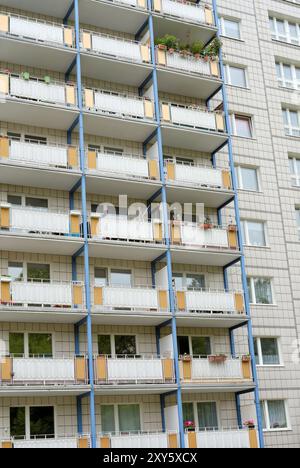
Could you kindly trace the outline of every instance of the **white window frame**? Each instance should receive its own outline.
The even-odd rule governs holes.
[[[220,412],[221,414],[220,407],[220,402],[216,400],[200,400],[196,401],[183,401],[183,404],[191,404],[192,402],[193,408],[195,426],[196,430],[200,429],[199,424],[198,409],[197,405],[199,404],[206,403],[214,403],[216,406],[218,429],[219,431],[221,428],[220,422],[221,420]],[[206,428],[201,428],[204,429]]]
[[[241,22],[241,20],[236,18],[232,18],[224,16],[222,16],[219,18],[221,33],[221,35],[229,39],[240,41],[242,41]],[[230,21],[238,24],[239,28],[239,38],[234,37],[232,36],[228,36],[226,33],[225,21]]]
[[[242,190],[244,191],[256,193],[260,192],[260,186],[261,186],[259,174],[259,170],[257,167],[253,167],[241,165],[236,165],[235,167],[238,185],[238,190]],[[246,169],[255,171],[256,175],[257,183],[257,189],[247,189],[243,187],[243,183],[242,170]]]
[[[7,193],[7,203],[9,203],[8,200],[8,196],[13,196],[22,198],[21,199],[21,205],[18,205],[21,207],[26,209],[35,210],[42,210],[46,212],[50,210],[49,203],[49,198],[41,196],[27,195],[18,193]],[[42,200],[47,200],[48,204],[48,208],[34,207],[30,207],[26,205],[26,198],[30,198]]]
[[[243,241],[245,246],[250,247],[260,248],[264,248],[268,247],[268,243],[266,226],[266,222],[258,220],[243,219],[242,222]],[[265,245],[259,245],[251,244],[250,241],[249,231],[248,227],[248,223],[252,223],[250,222],[264,225],[263,226],[265,241]]]
[[[299,161],[300,163],[300,154],[299,157],[291,156],[289,156],[289,162],[292,161],[293,167],[293,171],[292,173],[290,172],[291,177],[292,181],[292,186],[295,187],[300,187],[300,170],[298,171],[297,161]],[[295,185],[293,182],[295,179]],[[289,167],[290,169],[290,164]]]
[[[261,402],[264,407],[264,412],[265,418],[266,428],[263,429],[264,432],[277,432],[288,431],[292,430],[291,425],[287,401],[279,398],[280,399],[268,400],[264,400]],[[287,422],[287,427],[285,428],[271,428],[270,425],[270,420],[268,403],[272,401],[283,401],[285,409],[286,420]]]
[[[23,265],[23,282],[28,282],[28,264],[32,264],[49,265],[50,269],[50,279],[49,284],[53,283],[52,282],[52,275],[53,271],[52,264],[46,262],[46,263],[39,261],[28,261],[8,260],[8,264],[11,263],[19,263]]]
[[[245,67],[241,65],[236,65],[228,63],[226,64],[224,64],[225,78],[226,82],[227,85],[242,89],[247,89],[248,87],[248,80],[247,71],[246,67]],[[242,70],[244,73],[245,82],[245,86],[243,86],[232,83],[231,74],[231,68],[234,68]]]
[[[298,233],[298,237],[300,241],[300,222],[299,225],[296,218],[296,221]],[[296,217],[297,217],[297,212],[299,212],[300,214],[300,206],[296,206],[295,209],[296,213]]]
[[[254,139],[254,130],[253,117],[248,115],[244,115],[239,113],[232,113],[230,117],[231,117],[231,122],[232,132],[233,136],[240,138],[247,139]],[[245,136],[237,134],[236,118],[238,117],[241,117],[248,120],[250,124],[250,130],[251,136]]]
[[[99,266],[95,265],[93,275],[94,273],[94,284],[96,280],[95,271],[95,269],[103,269],[107,271],[107,287],[113,287],[111,281],[111,271],[114,270],[127,271],[131,273],[132,284],[131,287],[135,287],[136,286],[135,281],[134,270],[130,268],[121,268],[113,267]]]
[[[281,87],[289,89],[300,90],[300,79],[297,79],[296,69],[300,70],[300,66],[296,66],[293,64],[289,64],[277,61],[276,64],[276,72],[279,85]],[[287,67],[285,66],[290,67],[291,71],[292,78],[291,80],[287,80],[284,75],[284,67]],[[278,65],[280,68],[280,77],[278,77],[277,70]]]
[[[187,276],[189,275],[202,276],[204,277],[205,285],[205,290],[208,290],[209,288],[208,284],[207,283],[207,274],[202,272],[192,272],[188,271],[186,272],[182,272],[174,271],[173,274],[178,275],[182,275],[183,283],[184,286],[183,287],[184,290],[187,290]]]
[[[300,137],[300,111],[292,109],[284,108],[282,110],[283,113],[286,112],[288,123],[288,125],[287,126],[284,121],[283,119],[284,124],[285,134],[288,136],[296,137]],[[292,112],[296,112],[298,115],[298,127],[295,127],[292,125],[290,113]]]
[[[289,21],[285,19],[279,18],[270,15],[269,20],[273,22],[274,32],[271,29],[271,33],[272,39],[278,41],[283,42],[294,45],[300,45],[300,24],[292,21]],[[296,25],[298,40],[296,41],[290,33],[290,24],[294,24]],[[285,34],[283,35],[280,33],[278,28],[277,21],[284,22]]]
[[[257,367],[272,367],[270,368],[277,367],[283,367],[284,365],[282,354],[281,342],[280,338],[272,336],[271,337],[267,336],[262,336],[264,337],[255,337],[256,343],[257,341],[258,360]],[[278,354],[279,364],[264,364],[263,359],[263,355],[261,341],[265,339],[272,339],[276,340],[277,344]]]
[[[30,438],[30,408],[37,407],[51,407],[53,408],[54,416],[54,438],[56,438],[58,433],[57,420],[57,409],[56,405],[48,404],[35,404],[25,405],[20,404],[16,405],[10,405],[9,408],[25,408],[25,432],[24,436],[26,441],[33,440],[35,440]],[[11,428],[9,423],[9,432],[11,435]]]
[[[8,342],[7,340],[8,352],[9,350],[9,335],[12,334],[23,334],[24,336],[24,358],[28,359],[29,357],[29,334],[47,334],[51,335],[52,345],[52,358],[49,357],[49,359],[55,359],[56,354],[55,345],[56,342],[55,337],[55,332],[41,331],[30,331],[14,330],[10,330],[8,333]],[[47,406],[49,405],[44,405]]]
[[[133,333],[124,333],[118,332],[120,333],[115,333],[111,334],[107,333],[97,333],[97,346],[98,348],[98,336],[109,336],[110,338],[110,342],[112,355],[111,356],[112,358],[116,358],[115,341],[115,336],[133,336],[135,337],[136,349],[137,352],[136,355],[140,355],[143,354],[139,352],[140,345],[139,344],[138,335]],[[98,353],[98,349],[97,348],[97,353]]]
[[[143,404],[138,402],[132,403],[127,402],[124,402],[120,403],[104,403],[100,405],[100,420],[101,418],[101,407],[104,406],[113,406],[114,408],[114,415],[115,431],[117,434],[120,433],[120,429],[119,414],[118,407],[121,405],[134,405],[134,406],[138,405],[139,407],[141,429],[141,433],[142,432],[144,431],[144,422],[143,415],[144,413],[143,408]],[[102,423],[102,419],[101,422],[101,432],[103,433]]]
[[[214,337],[206,334],[207,335],[190,335],[178,334],[178,336],[185,337],[189,338],[188,339],[189,345],[189,353],[192,357],[194,355],[193,352],[192,342],[192,338],[207,338],[210,340],[210,344],[212,356],[215,352],[215,346]]]
[[[256,302],[252,302],[249,304],[254,305],[256,305],[264,307],[267,306],[274,306],[276,305],[274,295],[274,291],[273,282],[272,278],[266,277],[253,276],[249,276],[248,278],[250,281],[250,286],[252,295],[252,299]],[[254,279],[260,279],[269,280],[271,289],[272,301],[270,304],[264,304],[257,302],[256,294],[255,289]]]

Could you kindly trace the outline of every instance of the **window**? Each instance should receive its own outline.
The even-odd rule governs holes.
[[[295,66],[277,62],[276,64],[276,68],[279,85],[282,87],[298,90],[300,90],[300,67]]]
[[[300,241],[300,208],[298,207],[295,209],[296,213],[296,219],[298,231],[298,237]]]
[[[8,262],[8,275],[12,280],[13,281],[22,281],[24,278],[23,264],[18,262]]]
[[[136,433],[141,431],[141,427],[140,406],[137,404],[122,404],[118,405],[101,405],[101,421],[102,433],[110,433],[114,432],[129,433]]]
[[[275,430],[286,429],[289,427],[288,423],[287,410],[287,406],[285,400],[270,400],[261,402],[261,406],[263,418],[263,426],[265,430]]]
[[[244,244],[248,246],[253,246],[264,247],[266,246],[265,225],[263,222],[244,220],[242,223],[243,236]]]
[[[225,68],[225,78],[226,84],[243,88],[247,88],[246,71],[244,68],[231,65],[227,64],[224,68]]]
[[[258,191],[259,189],[258,178],[258,173],[256,168],[251,168],[243,166],[237,166],[236,169],[236,174],[237,178],[238,188],[242,190],[254,191]]]
[[[21,134],[13,132],[7,132],[7,137],[12,140],[17,141],[21,141]]]
[[[292,181],[292,185],[295,186],[299,187],[300,185],[300,156],[298,157],[289,157],[289,164],[291,177]]]
[[[110,284],[113,286],[119,286],[126,287],[130,288],[132,285],[132,274],[130,270],[122,270],[112,269],[110,275]]]
[[[232,116],[232,126],[233,134],[236,136],[247,138],[252,138],[252,121],[251,117],[234,114]]]
[[[252,277],[248,279],[248,286],[250,301],[253,304],[258,304],[265,305],[273,303],[273,299],[271,279],[267,278],[258,278]]]
[[[101,355],[105,355],[110,356],[112,355],[111,342],[111,336],[109,335],[98,335],[98,354]]]
[[[279,19],[274,17],[270,17],[270,26],[272,35],[272,39],[297,45],[300,45],[300,28],[299,24],[285,20]]]
[[[33,406],[31,407],[10,407],[10,433],[11,437],[26,439],[51,438],[55,437],[55,425],[54,406]]]
[[[192,421],[195,423],[196,429],[200,431],[207,430],[217,430],[219,427],[217,410],[217,406],[216,402],[200,402],[196,403],[183,403],[183,421]]]
[[[190,290],[201,290],[205,289],[205,276],[202,274],[189,274],[173,273],[173,280],[174,288],[177,290],[187,289]]]
[[[104,153],[112,155],[122,156],[124,152],[123,149],[110,147],[104,147]]]
[[[192,355],[195,357],[202,357],[200,358],[206,357],[212,354],[211,341],[210,337],[198,337],[178,336],[177,338],[178,348],[178,352],[180,356],[186,355]]]
[[[20,196],[11,195],[7,195],[7,202],[12,205],[15,206],[22,206],[22,197]]]
[[[35,357],[33,356],[46,357],[52,357],[53,353],[52,334],[40,333],[9,333],[9,351],[10,355],[16,356]]]
[[[25,203],[26,207],[48,209],[48,201],[47,199],[35,198],[30,197],[26,197],[25,199]]]
[[[283,109],[283,114],[284,126],[286,135],[291,136],[300,137],[300,121],[299,112],[295,110]]]
[[[48,264],[42,264],[28,263],[27,266],[27,280],[33,282],[50,282],[50,265]]]
[[[221,31],[222,35],[227,37],[230,38],[239,40],[241,39],[240,26],[240,22],[239,20],[224,18],[220,18]]]
[[[45,137],[36,136],[32,135],[25,135],[25,142],[28,142],[38,144],[46,145],[47,143],[47,138]]]
[[[98,351],[99,355],[118,356],[118,357],[125,356],[136,356],[137,352],[136,337],[133,335],[98,335]]]
[[[276,338],[257,338],[254,340],[255,348],[256,364],[263,366],[272,366],[281,364],[280,359],[278,339]]]
[[[97,268],[96,266],[95,271],[95,285],[99,287],[106,286],[108,285],[108,273],[106,268]]]

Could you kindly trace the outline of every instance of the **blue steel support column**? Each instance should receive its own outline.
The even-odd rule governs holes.
[[[82,82],[81,77],[80,35],[79,6],[79,0],[74,0],[75,28],[77,56],[76,68],[78,95],[78,104],[80,112],[79,119],[80,164],[82,173],[81,188],[82,214],[84,245],[84,268],[86,305],[88,313],[86,322],[88,349],[88,366],[90,385],[90,418],[91,440],[92,448],[96,448],[96,430],[95,407],[94,375],[93,362],[92,322],[91,311],[90,281],[89,272],[89,255],[87,219],[86,188],[85,165],[85,148],[84,135],[83,112]]]
[[[153,66],[153,87],[155,102],[155,108],[156,118],[158,126],[157,131],[157,139],[159,158],[160,174],[162,185],[163,183],[161,194],[163,210],[163,218],[165,239],[167,252],[166,255],[168,279],[169,297],[170,310],[172,314],[172,320],[171,327],[172,331],[173,347],[175,370],[175,376],[177,387],[177,401],[179,426],[180,444],[181,448],[185,447],[184,427],[182,403],[182,396],[179,365],[179,361],[177,341],[177,330],[174,294],[172,283],[172,262],[170,245],[168,218],[166,184],[164,170],[162,137],[160,115],[160,109],[158,89],[157,71],[156,64],[154,37],[154,31],[152,9],[151,0],[147,0],[149,12],[149,23],[150,43]]]
[[[260,447],[264,449],[264,440],[261,410],[259,392],[257,371],[256,366],[254,344],[249,297],[247,282],[243,244],[241,231],[241,227],[237,191],[237,185],[233,155],[233,148],[231,134],[231,129],[226,88],[224,81],[224,67],[222,53],[221,51],[219,58],[220,62],[221,78],[223,82],[222,90],[224,110],[227,130],[229,134],[228,145],[229,161],[231,172],[232,182],[235,195],[234,198],[234,205],[238,234],[238,238],[241,254],[240,265],[241,263],[241,275],[245,301],[245,306],[246,312],[249,318],[248,325],[248,333],[249,349],[251,357],[251,361],[253,377],[255,384],[255,388],[254,393],[259,435]],[[212,0],[215,22],[218,27],[217,35],[220,39],[220,30],[217,5],[217,0]]]

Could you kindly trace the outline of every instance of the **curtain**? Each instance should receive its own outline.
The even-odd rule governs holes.
[[[141,432],[140,414],[140,410],[139,405],[118,405],[119,423],[119,428],[120,432]]]
[[[199,403],[197,404],[198,416],[198,422],[199,428],[200,430],[207,429],[218,429],[218,423],[217,410],[216,403],[214,402],[208,402],[206,403]]]
[[[276,401],[270,401],[269,400],[268,405],[270,424],[270,428],[273,429],[281,428],[285,428],[287,427],[287,423],[285,407],[284,401],[278,400]]]

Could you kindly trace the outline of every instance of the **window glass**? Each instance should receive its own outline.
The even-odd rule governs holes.
[[[120,432],[140,432],[141,430],[140,413],[140,409],[139,405],[132,404],[128,405],[118,405],[119,424],[119,428]]]
[[[103,268],[95,268],[95,285],[99,287],[103,286],[107,286],[108,282],[107,273],[107,269]]]
[[[26,197],[25,202],[26,206],[29,207],[35,208],[48,209],[48,200],[46,199],[34,198],[30,197]]]
[[[240,87],[246,87],[246,74],[244,69],[239,67],[229,66],[230,80],[230,84]]]
[[[8,275],[12,280],[13,281],[22,281],[24,277],[23,264],[18,262],[9,262],[8,265]]]
[[[211,341],[209,337],[192,337],[192,348],[193,354],[194,356],[198,356],[205,357],[211,355]]]
[[[262,402],[260,403],[262,418],[262,423],[263,429],[267,429],[266,418],[266,414],[264,402]]]
[[[121,355],[119,356],[126,355],[135,355],[137,354],[136,343],[136,336],[117,335],[115,337],[115,351],[116,355]]]
[[[132,285],[132,275],[131,271],[125,270],[121,270],[113,269],[110,276],[111,280],[111,285],[114,286],[121,286],[130,288]]]
[[[250,168],[242,167],[240,169],[241,177],[241,181],[242,187],[239,187],[245,190],[258,191],[258,184],[257,171],[258,170]]]
[[[191,421],[195,423],[194,410],[193,403],[183,403],[182,408],[183,406],[183,420],[184,422],[189,421]]]
[[[10,410],[10,436],[16,438],[16,439],[20,438],[24,438],[26,434],[25,421],[25,407],[11,407]]]
[[[46,145],[47,143],[47,138],[38,136],[30,135],[25,135],[25,142],[28,142],[33,143]]]
[[[272,401],[268,401],[268,407],[270,424],[270,428],[273,429],[278,429],[287,428],[287,421],[285,405],[284,401],[280,400],[276,400]]]
[[[266,365],[279,365],[280,363],[279,358],[278,343],[277,339],[271,338],[261,338],[261,344],[262,354],[263,364]]]
[[[198,417],[198,425],[200,430],[203,429],[218,429],[218,423],[217,410],[216,403],[214,402],[206,402],[202,403],[198,403],[197,405]]]
[[[178,273],[173,273],[173,281],[174,287],[177,291],[178,290],[184,289],[184,279],[182,274]]]
[[[178,336],[177,339],[178,347],[178,351],[179,355],[183,355],[187,354],[188,355],[190,354],[189,339],[187,336]]]
[[[236,39],[240,39],[240,23],[237,21],[232,20],[224,18],[224,35],[228,36],[228,37]]]
[[[259,304],[272,304],[272,296],[271,283],[269,279],[259,278],[255,278],[254,280],[254,284],[256,299],[256,303]]]
[[[205,289],[205,277],[204,275],[192,274],[188,274],[186,278],[186,285],[188,290],[200,290]]]
[[[44,407],[30,407],[30,434],[31,438],[39,438],[40,435],[41,439],[45,437],[50,438],[55,436],[54,419],[54,407],[50,406],[46,406]]]
[[[52,357],[53,353],[52,352],[52,335],[50,334],[34,333],[30,333],[28,336],[29,356],[39,356]]]
[[[116,432],[115,423],[114,406],[112,405],[101,405],[101,422],[102,432],[105,433],[112,433]]]
[[[256,365],[259,365],[260,363],[259,355],[258,344],[258,340],[256,339],[254,339],[254,349],[255,357]]]
[[[49,282],[50,280],[50,265],[48,264],[40,264],[28,263],[27,266],[27,278],[29,281],[40,282]]]
[[[110,356],[112,355],[111,344],[111,339],[110,335],[98,335],[98,354],[101,355],[105,355]]]
[[[236,133],[237,135],[238,136],[250,138],[252,137],[251,122],[250,118],[248,117],[239,116],[235,116]]]
[[[266,246],[264,223],[259,222],[247,221],[247,225],[249,240],[250,245],[255,246]]]
[[[7,202],[12,205],[15,206],[22,206],[22,198],[21,196],[11,195],[7,195]]]
[[[123,155],[124,152],[123,149],[117,148],[108,147],[104,147],[104,152],[108,154],[115,155],[119,155],[119,156]]]
[[[15,357],[23,357],[25,353],[24,340],[24,334],[22,333],[9,333],[9,353]]]

